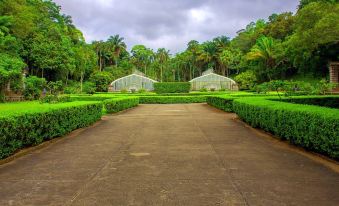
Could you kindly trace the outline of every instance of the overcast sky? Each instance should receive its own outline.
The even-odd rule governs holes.
[[[87,42],[95,40],[106,40],[110,35],[119,34],[124,37],[129,49],[134,45],[139,44],[143,44],[155,50],[160,47],[164,47],[171,50],[171,54],[186,49],[187,42],[193,39],[201,42],[212,39],[217,36],[224,35],[231,37],[235,36],[237,31],[243,28],[252,21],[262,18],[266,19],[273,13],[279,13],[287,11],[295,12],[299,0],[53,0],[58,4],[62,6],[62,12],[72,16],[75,25],[83,32]]]

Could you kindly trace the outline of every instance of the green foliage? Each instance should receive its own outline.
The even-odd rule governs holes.
[[[233,100],[240,97],[224,96],[207,96],[207,103],[212,106],[227,112],[233,112]]]
[[[90,79],[91,81],[95,83],[96,87],[96,91],[99,92],[107,92],[108,90],[108,86],[112,81],[112,77],[110,73],[106,72],[95,72],[97,73],[93,73]]]
[[[254,72],[250,70],[243,72],[236,76],[234,79],[239,85],[241,89],[246,89],[244,90],[251,89],[256,85],[257,80],[256,76]]]
[[[238,32],[236,37],[232,39],[225,36],[220,36],[201,43],[193,39],[189,42],[185,51],[172,56],[166,48],[159,48],[156,52],[144,45],[135,45],[129,53],[123,37],[116,35],[111,36],[105,41],[96,41],[91,44],[87,44],[81,32],[74,25],[70,16],[63,15],[59,6],[52,1],[34,0],[2,0],[0,6],[0,82],[2,97],[6,86],[11,86],[12,91],[19,92],[22,88],[22,71],[24,67],[27,74],[42,77],[49,81],[62,81],[66,83],[65,93],[93,93],[93,87],[83,82],[94,82],[97,91],[107,91],[109,83],[116,79],[131,73],[135,69],[142,71],[148,76],[159,81],[172,81],[185,82],[199,76],[208,69],[213,68],[216,73],[227,76],[234,76],[240,74],[237,79],[242,89],[252,89],[255,81],[261,82],[279,79],[288,79],[296,74],[305,75],[313,73],[322,78],[328,75],[327,65],[329,61],[338,61],[339,11],[339,5],[337,0],[302,0],[296,14],[289,12],[278,14],[272,14],[267,21],[261,19],[250,23],[243,29]],[[308,86],[308,90],[313,90],[312,93],[323,93],[331,86],[323,84]],[[284,85],[288,95],[295,93],[291,85]],[[68,85],[71,80],[80,82],[80,84]],[[33,99],[35,95],[27,95],[27,99]],[[39,93],[32,90],[28,93]],[[249,72],[254,71],[255,76]]]
[[[148,91],[142,88],[138,90],[138,93],[146,93]]]
[[[257,93],[264,93],[264,94],[270,91],[275,91],[278,96],[280,96],[281,92],[283,92],[285,96],[309,95],[325,95],[326,93],[331,91],[335,86],[334,84],[330,83],[325,80],[321,80],[321,81],[315,84],[307,83],[309,82],[299,81],[290,81],[278,80],[274,80],[272,81],[263,83],[255,87]]]
[[[139,104],[139,98],[137,97],[120,97],[122,98],[108,99],[103,101],[104,106],[108,114],[109,113],[116,113],[130,108],[135,107]]]
[[[79,95],[74,96],[71,96],[70,99],[72,101],[102,101],[110,99],[117,98],[116,96],[101,96],[85,95]]]
[[[69,81],[67,86],[65,86],[64,91],[65,94],[81,94],[79,93],[90,94],[94,94],[96,91],[96,85],[92,82],[87,81],[83,83],[82,88],[82,92],[81,91],[81,83],[74,81]]]
[[[19,58],[11,56],[12,55],[5,54],[0,52],[0,94],[4,89],[8,83],[13,83],[17,82],[21,83],[22,77],[22,69],[23,69],[25,65]]]
[[[339,143],[338,139],[339,135],[339,110],[322,107],[306,105],[298,105],[282,102],[271,101],[261,98],[241,98],[234,100],[233,107],[234,110],[240,118],[250,124],[251,126],[260,128],[279,136],[282,140],[287,140],[293,144],[303,147],[309,150],[318,152],[329,156],[335,159],[339,159]]]
[[[102,104],[97,102],[75,102],[59,104],[42,104],[30,102],[26,103],[4,104],[0,105],[0,160],[12,154],[17,150],[28,146],[35,145],[47,140],[64,135],[75,129],[85,127],[95,122],[100,119],[102,110]]]
[[[63,92],[63,83],[64,82],[60,81],[53,82],[52,81],[47,83],[47,87],[49,91],[49,93],[55,96],[59,95],[62,90]]]
[[[332,96],[306,96],[290,97],[286,99],[285,98],[280,100],[280,101],[293,103],[300,104],[315,105],[319,106],[332,108],[339,109],[339,96],[334,95]]]
[[[207,88],[202,88],[201,87],[200,92],[208,92]]]
[[[206,102],[206,97],[204,96],[140,96],[140,103],[143,104],[174,104],[193,103],[202,103]]]
[[[154,91],[159,94],[166,93],[189,93],[191,86],[189,82],[168,82],[164,83],[154,83]]]
[[[318,83],[318,85],[319,93],[325,95],[327,91],[328,92],[331,91],[334,87],[335,89],[335,84],[331,83],[330,83],[324,79],[322,80]]]
[[[45,79],[34,76],[30,76],[26,78],[25,79],[25,88],[23,93],[25,97],[26,100],[35,100],[40,98],[42,92],[46,85],[47,84]]]
[[[68,95],[47,95],[45,96],[40,98],[39,101],[42,105],[42,103],[47,103],[52,104],[61,103],[70,102],[71,100],[70,96]]]

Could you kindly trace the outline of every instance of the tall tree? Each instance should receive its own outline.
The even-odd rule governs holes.
[[[113,35],[115,36],[110,36],[107,42],[110,47],[112,54],[111,53],[114,63],[115,61],[115,66],[118,67],[119,59],[122,52],[125,51],[127,46],[126,45],[124,41],[124,38],[119,36],[120,35]]]
[[[156,54],[156,58],[160,65],[160,79],[162,83],[163,80],[163,73],[164,67],[165,67],[168,60],[169,60],[170,56],[169,50],[166,50],[165,48],[162,48],[158,49],[158,50]]]

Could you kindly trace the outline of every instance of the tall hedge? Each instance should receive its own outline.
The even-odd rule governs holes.
[[[305,105],[297,105],[289,103],[273,101],[262,98],[240,98],[233,101],[233,109],[241,119],[250,124],[251,126],[261,128],[278,136],[282,139],[288,140],[291,143],[322,154],[327,155],[335,159],[339,160],[339,110],[317,106]]]
[[[166,93],[189,93],[191,86],[192,85],[188,82],[166,82],[164,83],[154,83],[154,91],[159,94]]]
[[[69,103],[55,104],[46,107],[43,109],[39,108],[35,109],[29,109],[26,111],[23,110],[19,112],[7,112],[0,115],[0,160],[10,155],[18,149],[28,146],[35,145],[52,138],[64,135],[78,128],[86,127],[100,119],[102,114],[102,104],[98,102],[73,102]]]
[[[103,101],[104,105],[105,108],[107,113],[115,113],[121,111],[137,106],[139,103],[139,97],[122,97],[120,98],[110,99]]]

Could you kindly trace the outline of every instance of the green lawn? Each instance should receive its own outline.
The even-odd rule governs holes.
[[[1,103],[0,106],[0,117],[3,117],[11,115],[26,113],[30,113],[43,112],[50,111],[50,110],[63,108],[87,104],[92,102],[72,102],[53,104],[48,104],[46,103],[42,104],[37,101],[29,101],[31,102],[26,102],[6,103]]]

